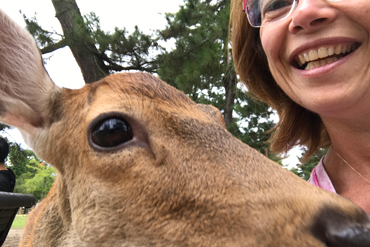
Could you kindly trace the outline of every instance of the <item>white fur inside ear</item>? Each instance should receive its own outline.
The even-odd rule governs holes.
[[[43,125],[44,120],[41,115],[34,111],[32,108],[21,101],[16,99],[10,99],[9,98],[0,100],[0,105],[4,106],[4,109],[0,113],[0,121],[12,126],[19,128],[21,130],[28,132],[33,132],[33,129],[40,127]]]
[[[56,90],[60,90],[52,81],[45,70],[40,52],[33,37],[24,29],[11,20],[4,12],[0,10],[0,121],[21,129],[27,132],[36,127],[42,127],[49,112],[49,105],[50,99]]]

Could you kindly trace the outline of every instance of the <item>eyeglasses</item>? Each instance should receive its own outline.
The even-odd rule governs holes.
[[[243,9],[246,14],[251,25],[252,26],[257,28],[263,26],[276,22],[283,20],[289,16],[293,11],[298,4],[298,0],[243,0]],[[331,2],[341,1],[342,0],[327,0]]]

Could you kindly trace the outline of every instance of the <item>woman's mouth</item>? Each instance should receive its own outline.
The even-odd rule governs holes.
[[[322,46],[317,49],[313,49],[307,50],[297,55],[294,60],[296,61],[295,67],[302,70],[308,70],[312,69],[332,63],[346,56],[356,50],[360,45],[358,42],[353,44],[343,44],[328,46]]]

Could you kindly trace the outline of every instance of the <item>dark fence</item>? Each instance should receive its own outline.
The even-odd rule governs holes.
[[[16,215],[20,207],[29,208],[35,205],[36,201],[34,196],[29,194],[23,194],[3,192],[0,192],[0,247],[3,244],[8,234],[9,230]]]

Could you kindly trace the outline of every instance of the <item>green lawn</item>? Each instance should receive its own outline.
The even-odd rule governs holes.
[[[27,219],[27,215],[16,215],[16,216],[12,224],[11,228],[14,229],[19,228],[17,229],[22,228],[26,225],[25,224]]]

